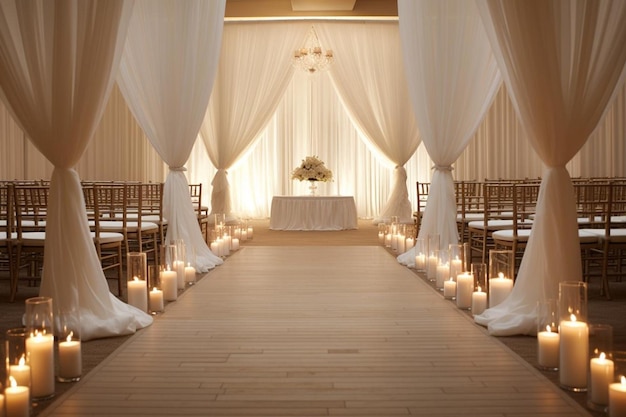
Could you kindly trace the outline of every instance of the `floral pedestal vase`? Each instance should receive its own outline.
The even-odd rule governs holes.
[[[317,193],[317,181],[315,180],[309,180],[310,185],[309,188],[310,194],[311,196],[315,196]]]

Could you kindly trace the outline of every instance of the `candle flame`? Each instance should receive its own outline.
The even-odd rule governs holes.
[[[139,279],[137,276],[133,276],[133,280],[136,281],[140,280]]]
[[[624,376],[622,375],[620,379],[621,379],[621,384],[624,386],[626,386],[626,376]]]
[[[601,352],[599,356],[599,358],[602,362],[603,361],[606,359],[606,356],[604,352]]]
[[[25,355],[23,354],[20,358],[18,362],[18,364],[21,368],[22,367],[25,365]]]
[[[576,316],[573,314],[570,315],[570,319],[572,322],[576,322],[577,320],[576,321]]]
[[[504,278],[504,274],[501,272],[498,273],[498,278],[502,279]]]
[[[11,387],[13,388],[17,387],[17,383],[16,379],[12,376],[9,376],[10,384]]]
[[[552,332],[551,327],[550,325],[546,325],[546,330],[549,334],[550,333]]]
[[[482,292],[481,286],[478,286],[477,288],[477,292]]]
[[[452,278],[451,276],[449,279],[450,282],[453,282],[454,280],[453,276]]]
[[[153,290],[152,291],[154,292],[158,291],[157,287],[153,287]]]
[[[70,331],[70,332],[66,338],[66,341],[69,342],[72,340],[73,335],[73,331]]]

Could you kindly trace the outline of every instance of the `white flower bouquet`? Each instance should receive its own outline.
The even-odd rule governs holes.
[[[291,178],[295,180],[304,181],[316,181],[325,182],[332,181],[332,171],[325,167],[324,162],[320,160],[317,156],[308,156],[302,161],[301,165],[294,169]]]

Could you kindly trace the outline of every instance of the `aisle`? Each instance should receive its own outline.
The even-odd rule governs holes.
[[[245,247],[183,294],[152,326],[137,333],[64,396],[43,412],[42,416],[311,416],[341,415],[366,416],[422,415],[427,416],[586,416],[590,415],[529,365],[481,329],[380,247],[334,247]]]

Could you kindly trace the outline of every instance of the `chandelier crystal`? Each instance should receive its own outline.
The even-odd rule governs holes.
[[[320,71],[327,69],[329,65],[333,62],[333,54],[332,50],[323,51],[316,33],[313,27],[311,27],[306,39],[304,46],[294,52],[293,61],[293,65],[297,68],[309,73],[310,74],[314,74]]]

